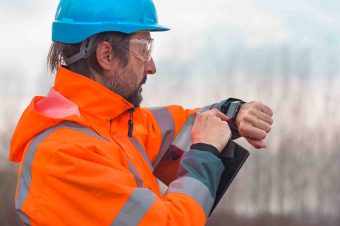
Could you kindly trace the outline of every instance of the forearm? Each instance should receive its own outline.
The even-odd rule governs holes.
[[[206,218],[207,217],[211,209],[215,199],[218,185],[224,169],[223,163],[217,155],[219,155],[217,149],[215,151],[211,151],[211,147],[209,145],[199,144],[191,145],[191,149],[185,153],[182,157],[177,176],[177,178],[170,184],[165,196],[165,201],[175,193],[182,194],[190,197],[196,201],[203,210]],[[195,216],[194,213],[198,211],[188,212],[186,214]]]

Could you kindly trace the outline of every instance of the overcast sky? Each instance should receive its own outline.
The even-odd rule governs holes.
[[[195,39],[197,43],[209,35],[214,35],[221,45],[231,43],[235,41],[243,43],[251,48],[274,43],[293,43],[297,45],[338,45],[340,41],[339,31],[340,23],[339,17],[340,7],[339,1],[333,0],[287,0],[283,1],[267,0],[173,0],[160,0],[155,2],[158,9],[159,20],[163,24],[173,29],[165,35],[162,33],[153,35],[157,38],[157,46],[155,57],[161,57],[167,53],[167,48],[172,48],[167,43],[174,40],[181,42],[184,46],[190,44],[190,40]],[[33,71],[38,74],[49,45],[51,37],[51,24],[58,4],[58,0],[0,0],[0,26],[1,34],[0,51],[1,67],[19,65],[26,71]]]
[[[340,49],[340,21],[339,17],[340,7],[340,2],[336,0],[287,0],[283,1],[271,0],[159,0],[154,2],[158,10],[159,22],[164,25],[169,26],[172,30],[165,33],[157,33],[153,35],[156,40],[154,58],[156,62],[166,58],[171,63],[174,59],[173,47],[177,47],[176,60],[185,60],[193,58],[199,49],[211,45],[221,47],[219,51],[224,51],[224,47],[228,46],[237,45],[252,49],[260,48],[264,46],[275,46],[285,44],[290,46],[329,49],[335,52]],[[0,84],[6,85],[4,81],[9,71],[16,81],[25,82],[24,97],[28,100],[35,94],[37,80],[47,73],[45,59],[51,40],[51,26],[59,0],[0,0],[0,71]],[[162,67],[157,71],[162,74]],[[51,83],[53,78],[45,81]]]

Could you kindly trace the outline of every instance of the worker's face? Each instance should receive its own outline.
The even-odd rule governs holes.
[[[129,64],[125,67],[118,67],[110,79],[105,82],[105,86],[123,97],[135,106],[139,106],[143,99],[141,94],[142,90],[142,85],[146,82],[148,74],[153,74],[156,72],[156,68],[152,58],[150,61],[144,61],[142,60],[134,54],[130,53],[129,56]],[[150,32],[146,31],[141,31],[143,32],[138,32],[132,35],[131,40],[137,39],[142,40],[147,40],[151,39]],[[130,51],[133,52],[138,52],[139,45],[130,45]]]

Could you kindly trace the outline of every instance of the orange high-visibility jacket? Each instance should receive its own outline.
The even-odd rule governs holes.
[[[158,225],[204,225],[208,214],[213,204],[218,183],[224,168],[222,161],[211,152],[192,149],[187,151],[177,163],[178,173],[173,179],[164,181],[171,182],[165,194],[161,193],[153,170],[174,140],[188,118],[192,117],[196,110],[185,110],[177,105],[153,109],[135,108],[123,98],[90,79],[61,67],[58,72],[54,86],[46,97],[35,97],[22,115],[11,141],[10,161],[21,162],[15,201],[16,208],[22,220],[29,225]],[[165,166],[158,175],[166,175],[171,168]]]

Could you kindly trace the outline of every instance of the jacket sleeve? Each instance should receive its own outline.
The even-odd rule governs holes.
[[[181,155],[190,149],[191,142],[190,133],[196,117],[196,112],[202,112],[216,108],[222,111],[222,106],[228,106],[233,101],[237,100],[239,99],[230,98],[223,101],[200,108],[189,110],[175,105],[159,108],[154,108],[146,109],[152,116],[155,119],[153,124],[158,128],[161,138],[161,143],[157,149],[149,152],[153,152],[151,160],[154,168],[154,173],[157,178],[167,185],[176,178],[176,174],[178,169]],[[239,137],[239,134],[237,128],[234,123],[230,122],[229,124],[232,132],[232,138],[235,139]],[[154,148],[154,144],[152,148],[147,148],[147,150]]]
[[[208,214],[213,204],[216,194],[218,183],[224,168],[222,161],[210,152],[192,149],[184,154],[181,161],[177,177],[170,185],[164,197],[160,197],[147,188],[138,186],[123,156],[117,155],[109,159],[105,158],[97,151],[92,148],[85,148],[81,145],[64,144],[58,146],[54,149],[44,170],[45,191],[41,193],[39,216],[31,221],[39,225],[143,225],[153,226],[178,225],[186,226],[193,225],[204,225]],[[110,150],[115,154],[120,150]]]

